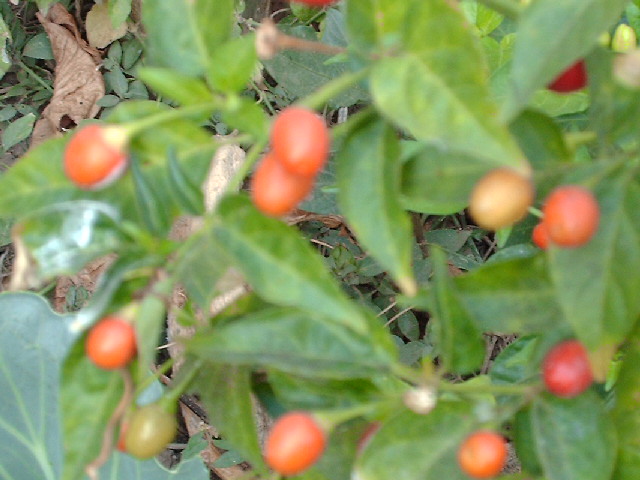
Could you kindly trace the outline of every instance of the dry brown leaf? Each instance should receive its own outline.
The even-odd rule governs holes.
[[[89,45],[99,49],[103,49],[116,40],[124,36],[127,32],[127,26],[126,21],[116,28],[113,25],[110,18],[107,3],[96,3],[87,14],[85,24]]]
[[[101,59],[99,52],[88,45],[81,37],[73,18],[60,3],[56,3],[50,7],[46,17],[39,13],[37,15],[49,37],[56,62],[53,97],[35,126],[31,145],[33,146],[63,129],[63,120],[77,124],[82,120],[95,117],[101,108],[95,104],[105,93],[104,81],[99,70]]]

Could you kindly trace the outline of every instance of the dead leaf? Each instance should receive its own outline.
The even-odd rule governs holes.
[[[82,39],[73,18],[60,3],[56,3],[50,7],[46,17],[39,13],[37,15],[50,39],[54,56],[56,62],[53,97],[35,126],[31,145],[33,146],[63,129],[63,120],[77,124],[82,120],[95,117],[101,108],[95,104],[105,93],[104,81],[99,70],[101,59],[100,53],[91,47]]]
[[[127,23],[124,22],[116,28],[112,24],[108,9],[108,4],[106,3],[96,3],[87,14],[85,24],[89,45],[99,49],[103,49],[116,40],[124,36],[127,32]]]

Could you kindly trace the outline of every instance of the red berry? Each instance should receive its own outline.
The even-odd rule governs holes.
[[[543,222],[539,222],[534,228],[532,232],[532,240],[534,244],[542,250],[547,250],[549,242],[549,237],[546,226]]]
[[[567,340],[556,345],[551,349],[547,353],[543,361],[542,368],[543,380],[548,391],[559,397],[569,398],[577,396],[588,388],[593,383],[593,376],[587,352],[583,345],[576,340]]]
[[[469,212],[478,226],[490,230],[496,230],[510,225],[522,219],[527,213],[529,207],[532,203],[534,198],[534,188],[529,178],[510,168],[497,168],[487,173],[476,183],[470,197]]]
[[[125,147],[128,137],[122,128],[113,126],[107,127],[96,124],[90,124],[77,130],[73,135],[67,145],[64,154],[64,171],[68,178],[80,188],[89,190],[102,188],[110,184],[122,175],[128,164],[128,159]]]
[[[549,89],[559,93],[568,93],[582,89],[587,85],[587,73],[583,59],[578,61],[558,76],[548,87]]]
[[[475,432],[468,436],[459,447],[458,454],[458,461],[461,468],[466,474],[474,478],[490,478],[500,473],[504,467],[507,457],[507,449],[505,440],[503,436],[492,431],[483,431]]]
[[[295,411],[284,414],[276,420],[267,438],[265,445],[265,459],[267,463],[273,470],[282,475],[295,475],[305,470],[314,464],[320,457],[326,448],[326,436],[323,430],[309,413],[299,411]]]
[[[107,316],[94,325],[86,338],[85,349],[87,355],[93,363],[102,368],[107,370],[116,369],[126,366],[135,356],[137,348],[135,330],[131,323],[117,316]]]
[[[311,192],[314,182],[313,177],[301,176],[290,172],[278,160],[273,153],[267,153],[254,172],[251,183],[251,193],[254,203],[259,210],[268,215],[275,216],[281,216],[290,212]]]
[[[562,247],[576,247],[587,243],[595,233],[598,227],[600,214],[598,202],[590,191],[580,186],[567,185],[556,188],[547,198],[543,210],[544,222],[550,241]]]
[[[323,167],[329,155],[330,141],[329,132],[323,119],[312,111],[299,107],[288,107],[277,116],[273,124],[271,134],[272,147],[275,155],[288,170],[298,175],[315,176]]]

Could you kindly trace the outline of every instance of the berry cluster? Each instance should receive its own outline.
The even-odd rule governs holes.
[[[322,118],[311,111],[300,107],[288,107],[281,112],[275,120],[271,132],[271,150],[264,157],[256,169],[252,178],[251,192],[254,203],[260,211],[271,216],[281,216],[290,212],[311,192],[317,175],[323,167],[329,155],[330,141],[329,132]]]

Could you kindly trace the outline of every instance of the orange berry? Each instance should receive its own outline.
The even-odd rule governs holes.
[[[542,250],[547,250],[549,242],[549,238],[547,230],[545,225],[543,221],[539,222],[534,228],[532,232],[532,240],[534,244]]]
[[[461,468],[466,474],[472,477],[481,479],[494,477],[502,471],[507,459],[507,449],[505,440],[503,436],[495,432],[491,431],[482,430],[473,433],[466,438],[460,446],[458,452],[458,461]]]
[[[135,329],[131,323],[117,316],[107,316],[94,325],[89,332],[86,339],[85,348],[86,354],[94,364],[101,368],[109,370],[121,368],[129,364],[136,354],[137,348]]]
[[[598,229],[600,213],[598,202],[590,191],[582,187],[573,185],[566,185],[556,188],[547,198],[543,210],[544,222],[550,241],[562,247],[578,247],[588,242]]]
[[[128,165],[128,157],[125,147],[127,140],[127,135],[121,127],[91,124],[79,128],[72,136],[66,147],[64,154],[64,171],[68,178],[79,187],[87,190],[100,189],[110,184],[122,175]]]

